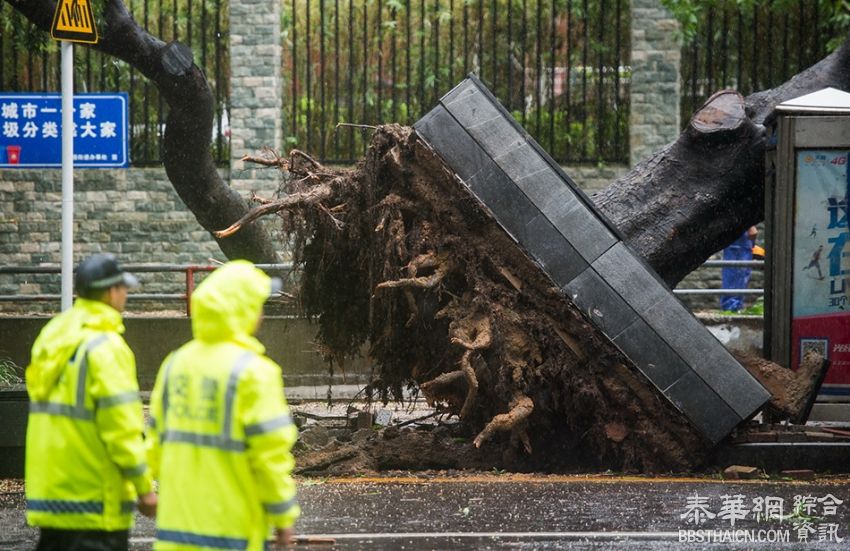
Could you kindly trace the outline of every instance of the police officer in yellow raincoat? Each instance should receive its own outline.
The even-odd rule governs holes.
[[[292,528],[300,513],[292,473],[294,462],[290,450],[297,438],[297,429],[291,419],[284,394],[280,367],[264,355],[265,348],[253,335],[260,323],[263,304],[273,291],[273,281],[247,261],[233,261],[217,269],[199,285],[191,300],[193,339],[167,357],[161,366],[150,401],[149,461],[160,486],[156,550],[197,549],[261,549],[273,529],[280,545],[292,539]]]
[[[33,345],[30,364],[25,371],[30,404],[26,446],[27,523],[41,528],[38,551],[126,550],[137,497],[140,510],[151,517],[155,513],[156,503],[143,440],[144,423],[133,354],[121,336],[124,330],[121,314],[127,298],[128,287],[138,284],[134,276],[123,271],[112,255],[95,255],[82,262],[76,271],[75,284],[78,297],[73,306],[50,321],[41,332]]]

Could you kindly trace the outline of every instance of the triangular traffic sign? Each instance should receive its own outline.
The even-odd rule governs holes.
[[[92,0],[58,0],[51,30],[51,36],[57,40],[94,44],[98,42],[98,37],[92,7]]]

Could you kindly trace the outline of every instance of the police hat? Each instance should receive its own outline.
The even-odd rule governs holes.
[[[139,283],[136,277],[122,269],[114,255],[110,254],[97,254],[86,259],[77,267],[75,277],[75,286],[78,293],[91,290],[103,290],[118,285],[124,285],[128,287],[136,287]]]

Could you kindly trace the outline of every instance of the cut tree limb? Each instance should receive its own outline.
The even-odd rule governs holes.
[[[770,121],[776,104],[829,86],[850,92],[850,42],[846,41],[840,48],[819,62],[778,87],[744,97],[727,90],[716,93],[694,115],[685,131],[674,141],[657,152],[593,197],[595,204],[624,235],[627,241],[671,287],[715,253],[731,243],[747,228],[764,220],[764,156],[766,145],[764,125]]]
[[[822,383],[829,365],[820,354],[814,351],[808,351],[800,365],[799,369],[795,371],[750,354],[736,354],[736,359],[747,368],[750,373],[766,387],[771,394],[770,409],[787,419],[796,424],[805,424],[813,401]]]

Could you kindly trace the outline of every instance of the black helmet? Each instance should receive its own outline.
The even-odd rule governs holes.
[[[110,254],[96,254],[86,259],[77,267],[75,277],[75,287],[78,295],[85,295],[91,291],[104,290],[117,285],[125,285],[129,287],[138,287],[138,280],[130,273],[123,271],[114,255]]]

